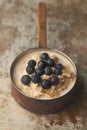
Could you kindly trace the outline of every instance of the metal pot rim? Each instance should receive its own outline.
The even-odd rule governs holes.
[[[13,61],[11,65],[10,72],[10,77],[12,82],[13,88],[14,86],[16,90],[21,94],[26,97],[32,99],[37,100],[40,101],[38,100],[43,101],[49,101],[58,99],[62,98],[72,90],[75,85],[77,78],[77,71],[76,67],[74,63],[71,59],[70,57],[69,57],[64,53],[58,50],[49,48],[31,48],[33,49],[29,49],[19,54]],[[73,65],[75,71],[76,79],[75,77],[75,82],[71,89],[66,93],[63,95],[55,98],[49,99],[42,99],[38,98],[30,97],[26,95],[19,89],[18,88],[14,82],[12,77],[12,73],[14,68],[15,63],[23,56],[30,52],[34,51],[35,50],[48,50],[53,51],[59,53],[69,60],[72,65]]]

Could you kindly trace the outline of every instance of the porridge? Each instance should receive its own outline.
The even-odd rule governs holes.
[[[76,74],[74,66],[72,62],[67,56],[62,53],[58,51],[53,51],[49,49],[50,50],[42,49],[38,49],[40,50],[31,51],[25,55],[24,55],[21,57],[19,59],[16,63],[14,67],[13,76],[12,74],[13,80],[13,81],[19,90],[25,95],[33,98],[42,99],[51,99],[56,98],[62,96],[72,89],[73,85],[75,84],[76,78]]]

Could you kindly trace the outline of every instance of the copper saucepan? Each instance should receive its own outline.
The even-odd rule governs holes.
[[[25,95],[18,89],[13,79],[13,74],[14,68],[19,59],[23,57],[25,55],[33,51],[39,50],[50,51],[48,50],[52,51],[58,51],[56,50],[52,49],[48,49],[46,46],[46,4],[44,3],[40,3],[39,6],[39,48],[31,49],[26,51],[22,53],[18,56],[16,57],[11,66],[10,73],[12,84],[12,94],[16,101],[23,107],[34,113],[45,114],[55,113],[62,109],[70,102],[74,95],[75,89],[75,83],[71,90],[64,95],[60,97],[52,99],[48,100],[50,99],[45,100],[33,98]],[[59,51],[58,52],[62,55],[63,55],[70,61],[73,66],[74,70],[75,68],[75,73],[77,73],[76,70],[76,68],[74,64],[70,58],[63,53]]]

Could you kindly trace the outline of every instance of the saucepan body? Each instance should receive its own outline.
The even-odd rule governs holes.
[[[23,107],[28,110],[34,113],[43,114],[50,114],[55,113],[65,108],[72,100],[74,96],[75,92],[76,84],[77,72],[75,64],[73,62],[67,55],[60,51],[54,49],[44,48],[35,48],[28,50],[24,52],[23,52],[16,57],[13,62],[11,66],[10,73],[11,80],[11,84],[12,94],[14,98],[17,102],[18,103]],[[14,70],[14,69],[19,60],[24,56],[32,52],[36,52],[34,51],[39,52],[37,51],[41,50],[45,52],[51,51],[52,52],[60,53],[62,55],[72,64],[73,68],[75,71],[75,76],[76,76],[74,84],[68,92],[61,96],[56,98],[50,99],[40,99],[31,97],[26,95],[19,89],[14,80],[14,74],[13,76]]]

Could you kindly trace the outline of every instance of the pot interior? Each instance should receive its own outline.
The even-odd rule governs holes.
[[[25,69],[29,58],[30,56],[31,58],[33,54],[35,56],[33,57],[38,56],[39,52],[41,55],[41,53],[46,52],[49,54],[59,56],[57,57],[62,60],[60,62],[62,61],[64,66],[69,66],[66,68],[70,68],[71,70],[74,74],[74,76],[75,76],[73,81],[72,84],[70,84],[68,88],[63,91],[63,89],[61,94],[58,95],[60,96],[55,97],[52,99],[56,98],[59,98],[63,96],[69,92],[74,86],[76,81],[76,76],[77,72],[75,64],[73,62],[67,55],[60,51],[54,49],[44,48],[33,48],[35,49],[31,49],[26,51],[22,53],[18,56],[16,57],[12,64],[10,72],[11,76],[11,79],[14,85],[14,86],[19,92],[28,97],[37,99],[41,100],[45,100],[45,98],[32,97],[31,95],[26,94],[27,88],[25,92],[25,89],[23,93],[23,90],[22,92],[23,86],[21,83],[21,76],[24,74],[26,74],[26,70],[25,72],[24,67]],[[47,99],[49,100],[53,98],[49,98]],[[39,60],[37,58],[35,59]]]

